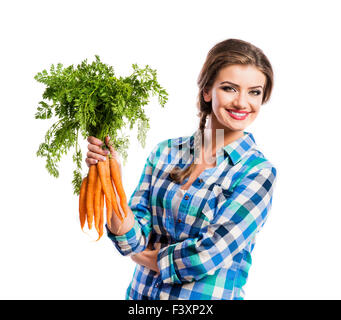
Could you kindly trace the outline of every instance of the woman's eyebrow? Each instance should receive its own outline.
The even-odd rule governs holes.
[[[222,84],[227,83],[233,85],[237,87],[241,87],[240,86],[229,81],[224,81],[219,84]],[[263,86],[260,85],[258,86],[249,87],[249,89],[259,88],[257,87],[259,87],[263,89]]]

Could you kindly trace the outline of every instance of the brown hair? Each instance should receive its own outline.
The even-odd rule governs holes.
[[[266,79],[262,100],[262,104],[266,103],[270,98],[273,86],[273,72],[272,67],[268,59],[263,52],[263,51],[250,43],[239,39],[228,39],[216,44],[208,53],[204,64],[200,72],[197,82],[199,89],[197,101],[197,105],[199,112],[198,116],[200,117],[199,128],[203,139],[207,116],[212,113],[212,107],[211,102],[207,102],[204,100],[203,93],[211,88],[220,70],[230,65],[251,65],[256,67],[265,75]],[[171,171],[170,176],[173,181],[177,183],[181,183],[192,173],[196,163],[194,162],[184,170],[182,170],[177,166]]]

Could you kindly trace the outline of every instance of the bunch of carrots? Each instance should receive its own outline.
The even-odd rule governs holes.
[[[35,115],[35,119],[49,120],[56,119],[46,133],[44,141],[40,144],[36,154],[46,159],[46,169],[53,176],[57,178],[59,174],[58,164],[63,156],[71,150],[75,150],[72,158],[75,165],[72,182],[74,194],[79,195],[79,215],[82,230],[87,222],[89,229],[96,228],[100,239],[103,234],[104,220],[104,207],[106,206],[108,228],[112,225],[112,221],[123,221],[130,211],[126,199],[121,180],[119,165],[115,159],[109,156],[105,161],[101,161],[89,168],[87,177],[83,178],[82,169],[82,154],[78,138],[92,136],[104,141],[107,136],[113,137],[112,145],[126,160],[129,141],[128,136],[121,136],[126,129],[133,129],[137,124],[137,138],[143,148],[145,145],[147,132],[149,128],[149,118],[145,111],[151,97],[157,95],[160,106],[164,107],[168,99],[168,94],[157,81],[157,72],[146,65],[143,69],[134,64],[132,65],[133,71],[130,76],[122,77],[116,75],[112,66],[102,62],[97,54],[94,61],[89,63],[86,59],[76,66],[72,65],[65,67],[60,62],[56,65],[52,64],[49,70],[44,69],[36,74],[34,78],[45,87]]]
[[[106,161],[100,161],[95,165],[91,165],[89,169],[88,174],[82,181],[79,197],[79,215],[82,231],[87,220],[89,230],[92,230],[93,222],[98,235],[97,241],[102,237],[104,224],[104,202],[106,207],[106,218],[109,229],[111,225],[112,214],[114,213],[122,222],[127,215],[127,199],[123,188],[119,165],[116,159],[110,155],[106,157]],[[119,203],[123,211],[123,215],[119,208]]]

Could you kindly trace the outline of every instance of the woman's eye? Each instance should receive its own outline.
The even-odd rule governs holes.
[[[261,93],[261,91],[259,90],[255,90],[251,91],[252,94],[256,96],[260,95]]]
[[[225,86],[221,88],[225,91],[231,91],[231,90],[235,91],[236,90],[232,87],[228,86]]]
[[[230,86],[222,86],[224,87],[220,87],[225,91],[229,92],[233,91],[236,92],[236,89]],[[257,96],[258,96],[263,92],[260,90],[253,90],[251,91],[250,91],[252,95]]]

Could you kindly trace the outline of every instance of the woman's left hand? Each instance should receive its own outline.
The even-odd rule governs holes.
[[[160,271],[157,264],[157,258],[160,248],[160,244],[156,244],[154,245],[158,248],[157,249],[153,249],[149,246],[143,251],[134,255],[131,256],[131,259],[135,262],[148,268],[158,273],[160,273]]]

